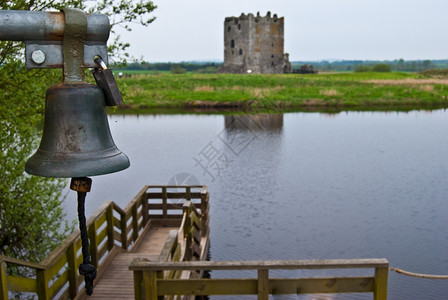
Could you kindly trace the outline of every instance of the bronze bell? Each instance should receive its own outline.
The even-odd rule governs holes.
[[[98,86],[85,83],[75,84],[65,83],[48,88],[46,96],[44,129],[40,145],[36,153],[27,161],[25,169],[28,174],[46,177],[80,177],[106,174],[120,171],[129,167],[130,163],[128,157],[117,148],[112,138],[109,127],[105,107],[105,97],[103,91]]]

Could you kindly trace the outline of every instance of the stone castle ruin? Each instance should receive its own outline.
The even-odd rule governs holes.
[[[266,73],[270,74],[291,73],[292,69],[289,60],[288,53],[284,53],[284,17],[278,18],[275,13],[272,18],[269,11],[265,17],[261,17],[259,13],[255,16],[249,12],[248,16],[243,13],[240,17],[226,17],[224,23],[224,65],[217,70],[221,73]]]

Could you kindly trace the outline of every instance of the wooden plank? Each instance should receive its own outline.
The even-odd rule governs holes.
[[[114,226],[115,227],[120,229],[121,227],[121,221],[114,216],[113,218]]]
[[[164,220],[167,216],[167,189],[168,188],[164,187],[162,189],[162,196],[161,194],[162,202],[162,213]],[[149,199],[149,194],[148,197]]]
[[[171,230],[168,234],[168,236],[160,254],[159,259],[161,261],[167,261],[171,259],[172,255],[176,248],[178,244],[178,232],[174,230]]]
[[[122,248],[126,250],[127,250],[128,246],[127,239],[127,232],[126,219],[124,215],[121,216],[120,224],[121,234],[121,238]]]
[[[107,236],[107,227],[104,228],[100,231],[102,232],[97,233],[97,239],[96,237],[97,242],[97,246],[101,244],[106,236]]]
[[[384,267],[380,268],[376,268],[375,272],[374,293],[374,300],[386,300],[387,298],[387,289],[388,271],[388,267]]]
[[[182,214],[180,209],[179,212],[179,214],[170,214],[166,219],[166,220],[170,220],[170,219],[174,220],[178,220],[183,218],[183,212]],[[149,218],[152,220],[164,220],[162,215],[149,215]]]
[[[161,203],[149,203],[148,206],[150,210],[162,210],[162,212],[165,207],[167,211],[174,210],[181,210],[182,208],[183,203],[176,204],[170,203],[166,203],[166,205],[165,205]]]
[[[148,213],[148,204],[147,195],[146,198],[144,200],[142,204],[142,208],[143,216],[144,226],[146,226],[146,224],[147,224],[149,220],[148,215],[149,211]]]
[[[157,300],[157,276],[156,272],[144,271],[143,274],[143,282],[145,294],[146,299],[155,300]]]
[[[44,270],[45,268],[46,267],[41,264],[30,262],[10,257],[0,255],[0,257],[1,261],[2,261],[9,264],[13,264],[19,266],[23,266],[35,269],[39,269]]]
[[[187,199],[187,193],[185,192],[168,192],[166,193],[167,199]],[[163,192],[161,193],[154,193],[150,192],[152,193],[148,193],[148,199],[163,199]],[[191,199],[201,199],[201,193],[193,192],[194,193],[190,193]]]
[[[138,237],[138,230],[139,232],[138,223],[138,216],[137,205],[134,205],[132,208],[132,216],[133,216],[132,220],[133,236],[133,240],[136,241]]]
[[[152,222],[153,221],[149,220],[145,227],[144,226],[143,230],[137,239],[134,243],[130,251],[133,252],[138,248],[145,239],[146,235],[152,226]]]
[[[48,287],[48,281],[49,279],[47,275],[46,270],[37,270],[37,292],[39,300],[46,300],[50,299],[50,297]]]
[[[113,261],[116,256],[123,251],[122,248],[118,247],[119,246],[114,246],[107,256],[103,261],[101,265],[102,267],[97,269],[98,274],[97,275],[97,280],[93,283],[97,283],[108,267]]]
[[[178,219],[172,219],[160,220],[156,220],[152,219],[151,222],[154,226],[172,227],[179,227],[181,223],[182,220],[180,218]]]
[[[270,287],[269,284],[269,270],[267,269],[260,269],[262,270],[258,270],[258,284],[257,288],[258,300],[269,300]]]
[[[77,294],[78,289],[77,278],[77,274],[76,255],[75,246],[73,243],[67,250],[67,254],[68,270],[69,272],[68,277],[69,285],[68,292],[71,299],[75,298]]]
[[[7,275],[5,279],[6,279],[5,289],[6,291],[6,296],[8,291],[25,292],[37,293],[37,283],[36,279],[28,279],[30,278],[11,276]],[[8,299],[7,295],[4,299]]]
[[[114,245],[114,224],[113,207],[111,206],[109,206],[106,212],[107,220],[107,233],[108,241],[107,239],[108,250],[110,251]]]
[[[146,186],[147,190],[152,189],[154,189],[159,188],[159,189],[164,187],[169,188],[184,188],[188,187],[202,189],[207,186],[205,185],[148,185]],[[149,191],[148,193],[150,193]]]
[[[89,226],[88,227],[88,235],[90,240],[89,249],[90,254],[91,258],[91,264],[96,267],[98,266],[98,262],[99,258],[98,255],[98,251],[97,247],[98,245],[96,229],[95,223],[93,223]]]
[[[140,271],[136,272],[133,272],[134,278],[134,286],[135,300],[139,299],[143,299],[143,292],[142,287],[143,273]]]
[[[108,207],[107,207],[103,214],[99,216],[98,217],[95,221],[95,226],[96,228],[100,228],[104,223],[107,219],[107,211]]]
[[[121,242],[121,234],[114,230],[113,235],[113,239],[119,242]]]
[[[66,253],[62,256],[50,266],[49,267],[47,270],[47,275],[49,279],[53,278],[67,263],[67,257]]]
[[[105,253],[108,251],[108,245],[109,244],[105,243],[98,249],[98,261],[100,261]]]
[[[178,279],[165,279],[163,280],[158,280],[157,285],[157,294],[162,296],[163,295],[244,295],[257,294],[257,279],[192,279],[188,280]]]
[[[269,292],[276,295],[285,294],[304,294],[327,293],[359,293],[372,292],[374,279],[371,277],[353,277],[325,278],[275,279],[269,279],[266,282],[266,273],[261,274],[263,285],[257,284],[261,279],[252,279],[191,279],[187,280],[179,279],[168,279],[158,280],[158,295],[243,295],[258,294],[259,299],[268,299]],[[263,273],[268,270],[262,270]]]
[[[3,258],[3,256],[0,256],[0,298],[3,300],[7,300],[8,298],[7,278],[6,271],[6,264]]]
[[[364,293],[373,291],[374,277],[360,277],[342,277],[320,278],[313,278],[271,279],[269,281],[270,289],[273,294],[302,294],[325,293]]]
[[[51,298],[59,292],[64,286],[68,281],[68,271],[66,271],[62,273],[58,278],[49,288],[49,293]]]
[[[333,269],[338,268],[342,269],[347,268],[365,268],[388,267],[388,261],[385,259],[333,259],[331,260],[284,260],[262,261],[208,261],[186,262],[140,262],[137,264],[131,266],[132,270],[146,269],[147,270],[232,270],[277,269]]]

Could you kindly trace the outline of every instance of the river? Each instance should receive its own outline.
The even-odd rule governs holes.
[[[116,145],[130,157],[131,168],[118,173],[94,177],[92,190],[87,197],[87,215],[91,213],[106,200],[113,200],[123,208],[145,184],[199,183],[208,185],[211,196],[211,260],[276,259],[387,258],[391,266],[421,273],[448,274],[448,230],[447,226],[448,206],[448,112],[444,110],[423,111],[381,112],[299,113],[248,115],[113,115],[108,118]],[[389,299],[446,299],[448,292],[448,281],[411,278],[389,272]],[[76,218],[76,194],[67,190],[65,209],[70,220]],[[371,295],[352,294],[339,299],[371,299]]]

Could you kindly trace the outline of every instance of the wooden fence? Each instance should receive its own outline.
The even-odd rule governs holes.
[[[182,223],[178,231],[174,230],[170,232],[158,259],[159,262],[180,262],[204,260],[207,258],[209,243],[208,236],[202,236],[208,231],[208,227],[205,228],[201,226],[201,217],[199,211],[192,202],[187,200],[183,206],[183,216]],[[160,272],[156,275],[166,279],[178,279],[201,278],[203,274],[204,270],[168,270],[164,272]],[[147,282],[146,273],[142,272],[134,272],[134,283],[135,299],[145,299],[146,295],[150,295],[152,289],[144,283]],[[148,261],[145,259],[134,259],[142,262]],[[166,299],[173,299],[175,296],[167,296]]]
[[[187,221],[181,219],[185,214],[184,202],[190,207],[197,206],[194,213],[199,215],[202,228],[201,235],[208,236],[209,206],[208,202],[209,196],[206,186],[145,186],[123,210],[113,202],[105,202],[87,221],[87,225],[90,244],[91,263],[98,268],[98,278],[104,271],[108,265],[119,252],[133,249],[138,246],[150,226],[179,226]],[[82,261],[80,231],[76,230],[65,239],[62,244],[49,254],[45,259],[38,263],[32,263],[0,255],[0,300],[8,298],[9,293],[14,292],[30,293],[38,296],[38,299],[77,299],[81,294],[84,285],[83,278],[78,273],[78,266]],[[33,275],[26,277],[7,274],[8,266],[14,266],[27,269]],[[190,227],[190,237],[197,237],[197,233],[189,225],[182,228]],[[194,248],[195,244],[190,241],[189,248]],[[187,222],[191,224],[191,219]],[[189,252],[194,253],[194,249]]]
[[[134,271],[134,277],[142,280],[142,290],[136,295],[136,299],[158,299],[159,296],[190,295],[258,295],[258,299],[267,300],[270,294],[276,295],[285,294],[345,293],[357,293],[372,292],[374,300],[387,299],[387,282],[389,262],[385,259],[354,259],[332,260],[305,260],[283,261],[214,261],[174,262],[155,262],[143,261],[136,259],[131,264],[130,269]],[[359,269],[371,268],[375,270],[373,276],[338,277],[318,278],[313,277],[307,278],[270,278],[269,270],[329,269]],[[238,271],[245,270],[257,270],[257,278],[243,278],[209,279],[204,278],[184,279],[171,275],[175,272],[187,271],[220,270]]]

